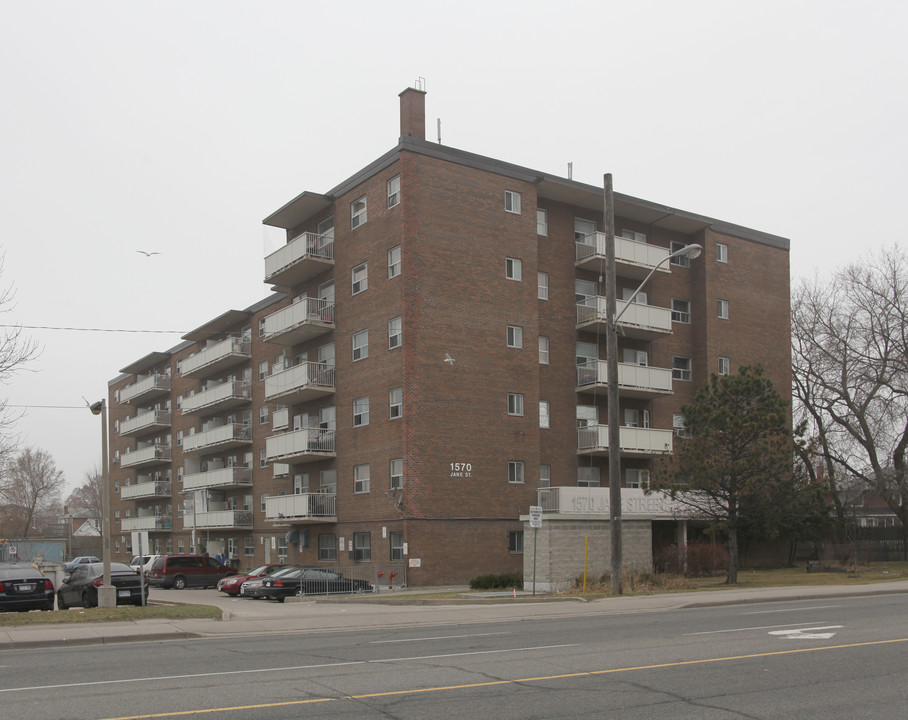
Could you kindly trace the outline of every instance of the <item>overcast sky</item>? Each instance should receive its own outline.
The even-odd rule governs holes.
[[[900,2],[665,2],[619,1],[304,2],[160,1],[155,3],[0,0],[0,245],[6,260],[0,287],[14,286],[17,306],[0,320],[40,329],[27,330],[44,347],[41,357],[0,391],[25,413],[18,425],[23,443],[50,451],[73,488],[100,459],[100,422],[85,409],[83,399],[99,400],[120,369],[150,352],[175,346],[182,335],[229,309],[242,309],[265,296],[264,255],[280,241],[263,231],[262,219],[304,190],[325,192],[398,143],[400,90],[426,78],[428,139],[434,140],[439,117],[443,144],[559,175],[597,185],[612,172],[616,191],[790,238],[792,278],[827,272],[897,241],[907,182],[908,3]],[[147,258],[138,249],[162,253]]]

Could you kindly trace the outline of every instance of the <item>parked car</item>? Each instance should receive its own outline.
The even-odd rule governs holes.
[[[64,573],[70,573],[79,565],[102,562],[102,560],[95,556],[77,556],[63,566]]]
[[[64,610],[75,605],[89,608],[98,606],[98,589],[103,583],[103,574],[104,566],[101,562],[77,566],[63,582],[57,592],[57,604],[59,609]],[[116,589],[116,605],[128,604],[142,605],[142,583],[138,572],[126,564],[113,562],[110,565],[110,582]],[[145,599],[147,603],[148,586],[144,585]]]
[[[241,583],[239,594],[244,597],[250,597],[253,599],[261,599],[266,596],[262,591],[264,581],[268,578],[278,578],[288,574],[294,573],[301,569],[301,566],[293,565],[285,565],[268,577],[264,575],[247,579]]]
[[[282,603],[286,597],[296,595],[329,594],[342,593],[373,592],[373,586],[368,582],[344,577],[338,573],[327,569],[319,568],[301,568],[293,572],[264,578],[261,590],[263,596]]]
[[[43,610],[54,610],[54,589],[53,582],[32,565],[22,564],[11,565],[0,565],[0,610],[8,610],[25,611],[34,609]]]
[[[289,566],[276,564],[266,564],[258,567],[246,573],[240,573],[235,575],[222,578],[217,585],[218,590],[232,596],[239,595],[242,584],[246,581],[252,579],[271,575]]]
[[[207,555],[166,555],[158,558],[154,561],[151,568],[146,575],[148,584],[165,588],[181,589],[192,586],[201,587],[216,587],[220,579],[237,574],[234,569]]]
[[[157,554],[152,554],[150,555],[136,556],[131,560],[129,564],[134,570],[146,573],[150,570],[153,564],[156,559],[164,556]]]

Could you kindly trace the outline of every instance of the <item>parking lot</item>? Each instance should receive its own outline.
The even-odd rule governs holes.
[[[285,617],[300,613],[308,606],[315,603],[315,598],[302,600],[298,602],[279,603],[267,600],[256,600],[238,597],[232,597],[215,589],[191,589],[175,590],[150,587],[149,603],[166,603],[199,604],[215,606],[230,613],[230,617],[245,618],[262,618]]]

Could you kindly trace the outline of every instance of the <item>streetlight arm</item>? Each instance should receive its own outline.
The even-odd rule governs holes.
[[[703,248],[697,244],[691,244],[680,249],[663,258],[660,262],[655,265],[646,277],[630,297],[625,301],[625,305],[615,317],[612,324],[614,328],[620,318],[646,285],[658,269],[667,262],[676,257],[683,257],[694,258],[698,257]]]

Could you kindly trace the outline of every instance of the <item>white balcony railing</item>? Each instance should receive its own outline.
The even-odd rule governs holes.
[[[120,390],[120,403],[129,403],[137,398],[145,396],[163,395],[169,392],[171,388],[171,379],[169,375],[155,374],[139,379],[134,383]]]
[[[252,439],[251,427],[239,423],[227,423],[227,424],[193,435],[185,436],[183,440],[183,453],[189,453],[209,448],[224,446],[235,446],[250,443]]]
[[[133,467],[162,462],[169,462],[171,459],[171,447],[168,445],[152,445],[126,453],[121,453],[120,458],[120,464],[121,468]]]
[[[251,397],[251,383],[247,381],[234,381],[223,383],[204,391],[183,398],[181,408],[184,413],[192,413],[208,408],[213,408],[246,403]]]
[[[638,242],[619,236],[615,236],[615,255],[617,274],[643,279],[653,268],[658,266],[658,272],[671,273],[666,260],[670,253],[669,249],[642,242]],[[606,255],[606,234],[602,232],[595,232],[575,242],[575,259],[578,266],[596,270],[600,269]]]
[[[240,362],[251,358],[251,340],[235,337],[230,337],[211,346],[192,356],[181,361],[181,372],[185,377],[209,371],[214,372],[233,363]]]
[[[169,497],[172,493],[172,485],[171,481],[153,481],[151,482],[141,482],[133,485],[129,485],[121,487],[120,492],[121,498],[125,500],[128,499],[132,500],[153,497]]]
[[[265,282],[291,286],[299,284],[333,265],[334,242],[332,237],[307,232],[295,238],[265,258]]]
[[[670,309],[639,303],[629,303],[619,300],[616,304],[616,315],[621,315],[618,325],[626,336],[645,339],[670,334],[672,330]],[[576,304],[577,325],[590,327],[598,324],[607,325],[606,297],[594,296]]]
[[[171,516],[167,515],[159,515],[155,516],[147,516],[121,519],[121,532],[142,531],[153,531],[172,530],[172,525]]]
[[[162,410],[153,410],[138,415],[120,423],[120,435],[128,435],[140,433],[144,431],[152,431],[156,429],[165,428],[171,426],[171,412]]]
[[[619,430],[619,445],[622,455],[642,457],[671,454],[673,446],[673,430],[621,426]],[[584,454],[607,454],[609,445],[607,425],[596,424],[578,428],[578,452]]]
[[[333,330],[335,319],[335,305],[333,301],[316,298],[304,298],[264,318],[264,337],[265,341],[287,344],[296,344]]]
[[[600,487],[566,486],[560,487],[541,488],[537,490],[537,501],[545,513],[596,515],[610,517],[610,487]],[[667,494],[659,492],[647,493],[642,488],[621,488],[621,513],[623,518],[673,518],[681,514],[682,507]]]
[[[331,456],[335,453],[335,430],[316,428],[304,428],[299,430],[272,436],[266,439],[266,460],[271,461],[288,461],[292,459],[316,459],[320,457]]]
[[[184,513],[183,518],[184,528],[188,529],[252,527],[253,523],[253,514],[251,510],[222,510],[194,513],[190,511]]]
[[[183,491],[229,487],[234,486],[247,486],[252,484],[252,468],[228,467],[208,471],[184,475],[183,482]]]
[[[334,389],[335,370],[333,365],[313,362],[305,362],[274,374],[265,378],[265,399],[272,400],[297,395],[305,396],[307,393],[318,396]]]
[[[265,518],[272,521],[310,519],[332,519],[336,517],[336,493],[303,493],[294,495],[274,496],[266,498]]]
[[[628,363],[618,363],[618,379],[619,391],[626,396],[636,396],[643,397],[653,395],[663,395],[672,393],[672,369],[659,368]],[[577,365],[577,387],[581,389],[596,386],[605,386],[608,381],[608,362],[604,360],[595,360]]]

